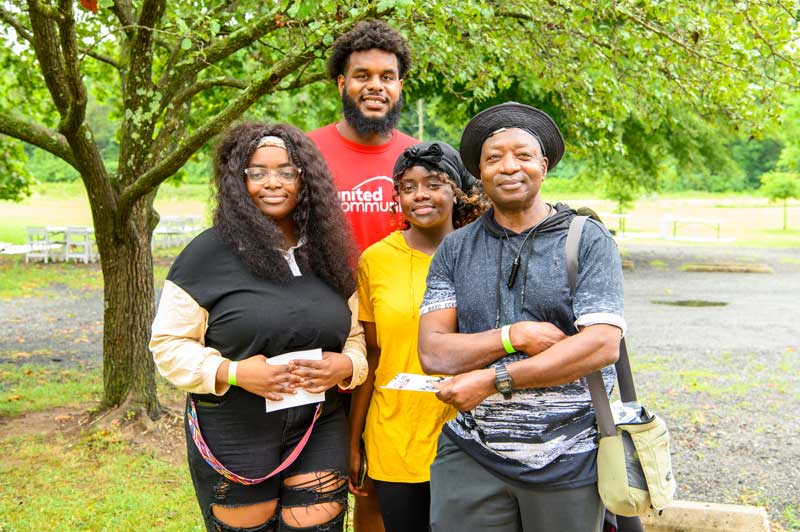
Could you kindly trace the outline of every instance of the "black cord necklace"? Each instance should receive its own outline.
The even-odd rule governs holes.
[[[553,211],[553,207],[548,204],[548,212],[542,220],[533,227],[526,233],[520,246],[516,252],[509,277],[507,282],[507,286],[510,290],[514,286],[521,261],[521,256],[525,245],[528,239],[540,225],[543,221],[550,217]],[[514,248],[510,241],[510,238],[505,227],[501,226],[503,230],[507,243],[514,253]]]

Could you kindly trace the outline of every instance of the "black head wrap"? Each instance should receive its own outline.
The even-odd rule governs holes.
[[[479,164],[481,148],[486,139],[502,129],[518,128],[527,131],[537,139],[544,155],[548,160],[548,170],[554,169],[563,156],[565,149],[564,140],[558,127],[548,114],[536,108],[515,102],[506,102],[486,109],[477,114],[468,123],[463,132],[459,150],[465,166],[469,172],[476,176],[480,175]]]
[[[393,173],[396,179],[409,168],[415,166],[422,166],[431,171],[444,173],[463,191],[468,191],[473,188],[477,180],[465,168],[457,151],[447,143],[441,142],[424,142],[405,149],[395,162]]]

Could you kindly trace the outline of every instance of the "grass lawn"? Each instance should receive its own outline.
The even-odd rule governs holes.
[[[95,432],[76,441],[70,438],[35,435],[11,436],[0,439],[0,452],[5,456],[0,471],[6,479],[24,479],[24,482],[5,482],[0,491],[0,528],[3,532],[60,530],[81,531],[131,531],[136,530],[203,531],[187,468],[177,468],[150,455],[134,449],[112,432]]]
[[[87,407],[98,403],[102,390],[100,367],[65,370],[54,365],[2,363],[0,365],[0,454],[0,473],[6,480],[0,487],[0,532],[61,530],[80,531],[116,531],[137,530],[198,531],[202,529],[187,469],[165,460],[148,448],[134,447],[123,433],[117,429],[83,430],[77,420],[85,418]],[[176,392],[162,386],[161,397],[174,401]]]

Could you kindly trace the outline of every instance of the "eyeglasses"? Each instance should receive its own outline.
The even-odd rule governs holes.
[[[260,184],[265,183],[273,175],[277,180],[283,184],[292,184],[297,180],[303,169],[292,166],[288,166],[275,169],[269,169],[260,167],[246,168],[245,173],[249,181],[253,183]]]

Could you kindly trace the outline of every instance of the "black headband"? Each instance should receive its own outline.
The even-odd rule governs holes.
[[[457,151],[448,144],[441,142],[425,142],[407,148],[398,158],[394,166],[393,175],[397,178],[409,168],[415,166],[422,166],[432,171],[443,172],[463,191],[468,191],[475,185],[476,180],[465,168]]]

